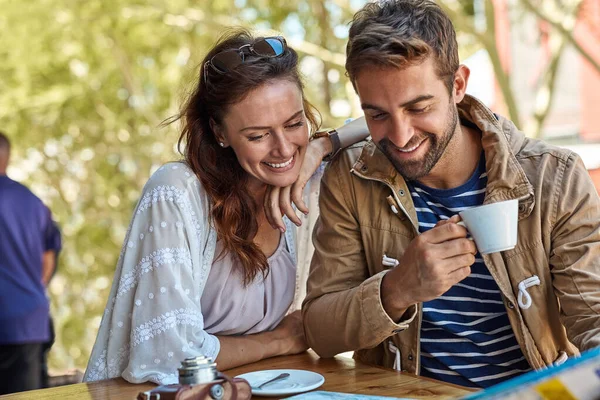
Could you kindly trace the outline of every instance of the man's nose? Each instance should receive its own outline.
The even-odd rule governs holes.
[[[396,147],[402,148],[406,146],[410,141],[414,135],[415,131],[410,122],[410,119],[396,116],[391,118],[391,125],[388,134],[388,138]]]

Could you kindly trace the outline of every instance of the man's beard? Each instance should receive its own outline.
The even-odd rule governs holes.
[[[407,161],[401,161],[396,157],[397,147],[386,138],[378,142],[378,147],[392,163],[397,171],[407,180],[416,180],[429,174],[442,156],[455,133],[458,122],[458,112],[455,105],[451,102],[449,115],[445,130],[442,136],[438,136],[429,132],[425,132],[417,137],[413,137],[403,148],[411,148],[425,140],[429,140],[429,149],[423,158]]]

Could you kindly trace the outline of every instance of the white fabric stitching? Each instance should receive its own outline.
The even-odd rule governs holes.
[[[119,289],[116,298],[121,297],[136,285],[142,275],[147,273],[160,266],[167,264],[182,264],[185,268],[192,268],[192,260],[188,249],[182,248],[163,248],[153,252],[148,256],[145,257],[134,267],[132,271],[122,276],[119,282]]]
[[[201,236],[202,228],[190,203],[186,190],[177,188],[176,186],[160,185],[153,188],[150,192],[145,194],[141,200],[136,213],[138,216],[160,201],[169,201],[177,203],[181,207],[183,211],[191,217],[192,221],[197,237]]]
[[[123,367],[122,365],[125,359],[129,358],[129,350],[127,346],[123,346],[116,352],[117,356],[111,359],[107,363],[107,349],[103,350],[100,356],[91,368],[87,372],[87,379],[91,381],[96,381],[118,376]]]
[[[174,328],[178,325],[188,325],[196,327],[202,327],[203,323],[203,317],[197,312],[190,308],[181,308],[163,314],[135,328],[132,333],[132,343],[134,347],[163,333],[170,329]]]

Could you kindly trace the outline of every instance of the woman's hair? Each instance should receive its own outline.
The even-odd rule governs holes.
[[[205,74],[206,64],[214,55],[226,50],[237,49],[244,45],[254,43],[256,39],[247,30],[237,29],[224,34],[205,57],[200,67],[198,83],[184,105],[179,116],[183,121],[183,129],[178,142],[178,148],[185,142],[184,156],[188,164],[200,180],[211,201],[210,218],[223,245],[224,252],[230,252],[238,257],[243,268],[244,284],[251,283],[260,272],[265,276],[268,272],[267,258],[253,241],[258,229],[257,216],[259,211],[253,199],[253,194],[248,192],[246,186],[248,175],[240,165],[233,150],[229,147],[223,148],[219,145],[210,123],[211,119],[218,125],[222,125],[225,116],[231,106],[239,102],[254,89],[277,80],[285,80],[295,83],[303,94],[303,86],[298,68],[298,54],[288,46],[281,56],[269,58],[250,55],[245,55],[245,62],[225,73],[220,73],[208,66]],[[312,129],[318,128],[318,113],[314,107],[303,98],[304,111]]]

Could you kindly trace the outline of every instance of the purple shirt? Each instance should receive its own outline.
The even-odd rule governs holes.
[[[28,188],[6,176],[0,176],[0,344],[15,344],[41,342],[49,340],[49,306],[42,280],[42,263],[43,253],[48,250],[59,251],[61,246],[59,232],[52,220],[50,210]]]
[[[243,283],[243,276],[240,270],[239,259],[231,253],[227,252],[213,261],[201,299],[201,306],[206,332],[215,335],[246,335],[273,330],[284,318],[294,298],[296,279],[296,263],[294,258],[289,252],[286,247],[285,235],[282,234],[277,250],[267,259],[269,267],[269,273],[265,278],[260,273],[247,287]],[[221,254],[223,249],[223,243],[218,240],[215,255]]]

